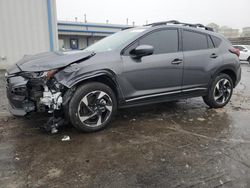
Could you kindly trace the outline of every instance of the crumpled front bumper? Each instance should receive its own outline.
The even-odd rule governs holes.
[[[20,116],[25,116],[27,113],[35,110],[35,106],[33,102],[27,100],[28,95],[28,91],[27,86],[28,80],[20,76],[8,77],[6,74],[6,87],[7,97],[9,101],[9,110],[13,115]]]

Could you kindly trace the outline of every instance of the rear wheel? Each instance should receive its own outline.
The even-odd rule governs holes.
[[[101,83],[96,82],[92,82],[81,86],[77,89],[71,100],[69,104],[69,112],[70,120],[74,127],[81,131],[86,132],[92,132],[100,130],[108,126],[112,118],[117,110],[117,104],[116,97],[112,89],[105,85]]]
[[[250,65],[250,58],[249,56],[247,60],[249,63]]]
[[[214,80],[209,88],[208,95],[203,97],[204,102],[209,106],[213,108],[219,108],[223,107],[230,101],[233,91],[233,84],[232,80],[229,75],[225,74],[219,74]]]

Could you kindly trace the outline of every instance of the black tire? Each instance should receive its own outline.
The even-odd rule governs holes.
[[[71,99],[69,103],[69,115],[70,121],[73,126],[79,130],[83,132],[93,132],[101,130],[107,127],[116,113],[117,109],[117,100],[115,95],[111,88],[104,84],[97,82],[90,82],[78,87],[78,88]],[[109,113],[107,116],[107,114],[103,117],[102,118],[103,114],[98,114],[94,116],[93,117],[94,113],[99,113],[100,111],[101,110],[97,107],[97,104],[102,105],[100,102],[103,98],[106,111],[100,113]],[[93,127],[92,123],[85,122],[87,121],[91,121],[95,122],[95,117],[97,122]],[[106,94],[100,99],[99,100],[100,92]],[[80,117],[88,117],[88,119],[81,121]],[[92,102],[89,101],[89,97],[93,97]],[[93,114],[91,115],[85,116],[84,113],[87,114]],[[101,118],[101,124],[99,123],[99,118]],[[111,109],[111,110],[107,108],[106,108],[108,105]],[[96,107],[96,111],[92,110]],[[87,103],[82,101],[86,101],[87,98]],[[98,102],[93,102],[94,101],[100,101]],[[99,111],[98,112],[97,108],[99,109]],[[111,103],[109,104],[107,105],[107,103]],[[92,103],[94,104],[89,104]],[[86,112],[89,111],[91,112]]]
[[[215,78],[212,82],[208,90],[208,91],[207,95],[203,97],[204,102],[210,107],[213,108],[221,108],[225,106],[230,100],[233,92],[233,82],[230,76],[226,74],[222,73],[215,77]],[[216,97],[215,94],[218,91],[217,86],[219,86],[223,79],[228,80],[227,85],[228,88],[222,91],[218,90],[220,91]],[[229,93],[227,89],[231,88],[231,92]],[[222,94],[222,98],[218,98],[219,95]],[[225,97],[223,96],[225,93]],[[221,102],[218,101],[221,100]],[[223,85],[222,87],[224,88]]]
[[[248,62],[250,65],[250,58],[249,56],[247,60]]]

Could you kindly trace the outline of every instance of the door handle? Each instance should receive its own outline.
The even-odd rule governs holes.
[[[218,55],[214,53],[210,55],[210,58],[217,58],[218,56]]]
[[[183,60],[178,58],[174,59],[171,63],[172,64],[179,64],[183,62]]]

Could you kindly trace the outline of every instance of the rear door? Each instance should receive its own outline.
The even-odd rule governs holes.
[[[185,93],[185,91],[196,91],[206,90],[208,84],[211,78],[211,71],[222,58],[219,53],[218,44],[215,45],[212,40],[210,35],[200,32],[192,31],[194,30],[183,29],[182,33],[183,43],[184,64],[183,79],[183,84],[182,89]],[[218,41],[215,42],[218,43]]]
[[[183,66],[182,59],[183,61],[183,54],[179,48],[179,34],[178,29],[163,29],[154,31],[147,34],[142,37],[133,43],[125,52],[122,56],[123,64],[123,72],[121,76],[121,81],[125,97],[128,99],[139,97],[148,97],[155,96],[151,94],[158,94],[162,95],[167,94],[172,91],[181,91],[182,76]],[[128,53],[139,45],[150,45],[154,47],[154,53],[151,55],[142,57],[140,60],[133,59]]]

